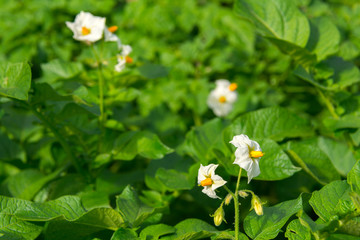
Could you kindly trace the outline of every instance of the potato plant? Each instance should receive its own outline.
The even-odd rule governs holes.
[[[13,1],[0,1],[0,239],[23,240],[43,239],[50,240],[136,240],[257,239],[326,240],[354,240],[360,238],[360,4],[358,0],[182,0],[97,0],[49,1],[45,0]]]

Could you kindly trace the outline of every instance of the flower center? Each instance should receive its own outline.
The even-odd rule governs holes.
[[[237,88],[238,87],[236,83],[231,83],[229,86],[229,90],[231,91],[235,91]]]
[[[226,101],[226,97],[224,96],[222,96],[217,100],[221,103],[225,103]]]
[[[131,57],[127,56],[125,58],[126,63],[133,63],[133,59]]]
[[[82,35],[87,35],[91,33],[91,30],[89,28],[83,27],[82,28]]]
[[[258,158],[263,156],[265,154],[261,151],[250,151],[250,157],[253,158]]]
[[[114,33],[118,28],[118,27],[114,25],[114,26],[109,27],[108,30],[109,32]]]
[[[204,179],[204,180],[200,182],[201,186],[205,187],[203,186],[209,186],[213,184],[213,182],[211,178],[208,178]]]

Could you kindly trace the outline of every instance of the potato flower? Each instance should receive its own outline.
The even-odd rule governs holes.
[[[104,30],[104,40],[110,42],[117,42],[118,47],[120,50],[122,46],[120,38],[115,34],[113,33],[119,28],[116,26],[113,26],[109,27],[105,27]]]
[[[248,184],[250,182],[252,178],[258,176],[260,173],[259,162],[260,158],[264,155],[261,149],[259,144],[255,141],[248,139],[250,138],[246,135],[242,134],[233,137],[232,141],[229,142],[234,145],[237,149],[236,148],[235,154],[236,160],[235,158],[234,164],[236,164],[247,171],[248,180]]]
[[[131,46],[127,45],[122,45],[122,52],[117,57],[118,63],[119,64],[115,65],[115,71],[120,72],[125,68],[126,63],[132,63],[133,61],[133,60],[129,55],[132,51],[132,50]]]
[[[237,84],[233,83],[230,83],[228,80],[222,79],[215,81],[216,87],[216,88],[210,92],[207,102],[208,105],[213,111],[216,116],[220,117],[228,115],[232,110],[233,106],[233,104],[237,99],[237,94],[236,92]]]
[[[219,166],[214,164],[209,164],[211,165],[205,166],[201,165],[198,172],[198,184],[204,187],[205,188],[201,191],[204,193],[208,195],[209,197],[214,198],[220,198],[215,194],[215,189],[216,189],[226,184],[226,181],[221,178],[220,176],[215,174],[215,169]]]
[[[66,22],[66,24],[73,32],[73,38],[77,40],[82,41],[95,42],[101,39],[104,31],[106,18],[94,16],[90,13],[81,11],[76,17],[74,22]]]

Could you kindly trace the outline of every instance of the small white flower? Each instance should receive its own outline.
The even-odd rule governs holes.
[[[236,148],[235,154],[236,160],[235,158],[234,164],[236,164],[247,171],[248,179],[248,183],[250,182],[252,178],[258,176],[260,173],[259,162],[260,158],[264,155],[261,149],[259,144],[255,141],[248,139],[250,138],[246,135],[242,134],[233,137],[232,141],[229,142],[234,145],[237,149]]]
[[[105,26],[105,23],[106,19],[102,17],[93,16],[91,13],[81,11],[76,17],[74,22],[66,22],[66,24],[73,32],[73,38],[80,41],[84,41],[95,42],[101,39],[102,37]]]
[[[119,64],[115,65],[115,71],[120,72],[125,68],[126,63],[132,63],[133,61],[133,59],[132,58],[128,56],[132,51],[132,50],[131,46],[127,45],[122,45],[122,50],[120,54],[118,55],[117,56],[118,63]]]
[[[126,56],[130,55],[130,54],[132,51],[132,47],[129,45],[124,45],[122,46],[122,50],[121,54],[122,56]]]
[[[198,182],[199,186],[203,186],[205,188],[201,191],[209,196],[209,197],[214,198],[219,198],[216,194],[215,189],[216,189],[226,184],[226,181],[221,178],[220,176],[215,174],[215,169],[219,166],[214,164],[209,164],[211,165],[205,166],[201,165],[198,172]]]
[[[210,94],[207,100],[208,105],[213,111],[216,116],[220,117],[228,115],[232,110],[233,106],[233,103],[236,102],[237,98],[237,94],[235,91],[237,87],[238,86],[234,83],[230,83],[228,80],[222,79],[215,81],[216,85],[216,88],[210,92]]]
[[[115,71],[120,72],[125,68],[126,62],[125,58],[119,55],[117,56],[118,64],[115,65]]]
[[[120,38],[115,34],[113,33],[117,30],[117,26],[112,26],[110,27],[105,27],[104,30],[104,40],[106,41],[113,42],[117,42],[118,47],[120,50],[122,46]]]

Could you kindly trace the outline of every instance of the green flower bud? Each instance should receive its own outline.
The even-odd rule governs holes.
[[[251,204],[251,208],[250,210],[254,209],[256,214],[260,216],[261,215],[263,215],[263,210],[262,203],[259,197],[254,194],[252,198]]]
[[[238,193],[240,197],[245,198],[249,195],[247,192],[243,191],[239,191]]]
[[[220,226],[220,223],[221,225],[222,221],[225,221],[226,222],[224,217],[225,215],[225,213],[223,209],[222,204],[221,205],[215,212],[212,216],[214,218],[214,222],[215,226]]]
[[[233,198],[231,194],[228,194],[225,199],[224,201],[225,205],[229,205],[232,199]]]

